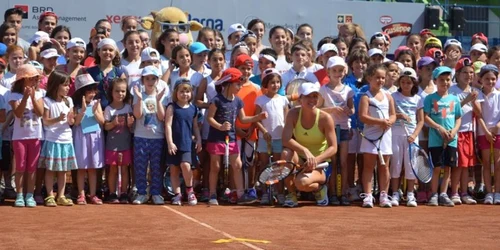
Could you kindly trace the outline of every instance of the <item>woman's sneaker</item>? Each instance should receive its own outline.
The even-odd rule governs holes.
[[[477,201],[471,196],[467,194],[463,195],[462,195],[461,199],[463,204],[472,205],[478,204],[477,203]]]
[[[328,193],[328,189],[327,185],[322,185],[322,186],[319,190],[314,193],[316,201],[316,204],[319,206],[326,206],[329,204]]]
[[[87,204],[85,195],[79,195],[77,198],[77,205],[85,205]]]
[[[484,200],[484,204],[491,205],[492,205],[494,200],[494,196],[493,193],[487,193]]]
[[[408,192],[407,195],[407,207],[417,207],[417,201],[413,192]]]
[[[194,206],[197,205],[197,200],[196,196],[194,192],[190,192],[188,195],[188,205]]]
[[[380,199],[379,203],[380,207],[387,208],[392,208],[392,202],[390,196],[384,191],[383,190],[380,194]],[[398,204],[399,206],[399,203]]]
[[[293,193],[290,193],[286,196],[285,201],[283,204],[283,207],[287,207],[291,208],[296,207],[298,206],[298,202],[296,194],[292,192]]]
[[[20,193],[16,195],[16,199],[14,205],[16,207],[25,207],[25,202],[24,197],[22,193]]]
[[[208,201],[208,204],[211,205],[218,206],[219,204],[217,199],[217,195],[216,194],[212,194],[211,196],[210,194],[210,197]]]
[[[178,194],[176,195],[172,198],[171,203],[172,205],[176,205],[181,206],[182,204],[182,194]]]
[[[371,193],[367,194],[365,193],[361,193],[359,197],[363,199],[363,202],[362,207],[365,208],[373,208],[375,200],[375,199]]]

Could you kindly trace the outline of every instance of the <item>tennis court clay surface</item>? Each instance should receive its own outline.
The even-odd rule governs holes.
[[[346,207],[320,207],[307,203],[298,208],[292,209],[251,206],[227,206],[209,207],[203,204],[193,207],[188,206],[120,205],[92,205],[54,208],[38,207],[34,209],[12,207],[8,202],[0,207],[1,220],[0,249],[205,249],[385,249],[389,248],[396,249],[498,249],[500,242],[498,231],[500,223],[500,206],[458,206],[454,208],[420,206],[416,208],[399,207],[390,209],[376,207],[372,209],[364,209],[358,206]]]

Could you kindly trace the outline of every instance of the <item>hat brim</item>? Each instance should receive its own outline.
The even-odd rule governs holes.
[[[88,82],[90,83],[85,83],[87,84],[80,86],[77,90],[75,87],[75,92],[83,88],[88,86],[95,85],[99,84],[99,82]]]

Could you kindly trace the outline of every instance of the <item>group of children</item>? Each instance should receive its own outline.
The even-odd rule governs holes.
[[[450,39],[443,45],[428,29],[407,37],[407,46],[398,47],[393,61],[386,58],[392,41],[387,34],[378,32],[366,40],[360,25],[342,24],[337,37],[325,37],[314,47],[312,26],[303,23],[295,32],[281,26],[273,27],[268,31],[270,47],[263,46],[266,23],[259,19],[252,20],[246,28],[240,24],[230,25],[226,39],[219,31],[206,27],[199,31],[196,41],[188,45],[179,43],[182,32],[166,28],[152,48],[147,32],[137,30],[139,21],[132,17],[124,18],[121,25],[124,36],[118,43],[110,39],[111,25],[107,20],[99,20],[91,31],[88,45],[83,39],[72,37],[68,26],[44,25],[48,20],[57,22],[57,14],[48,11],[40,16],[39,30],[28,43],[18,36],[22,10],[8,9],[0,29],[0,47],[6,47],[0,65],[0,118],[2,133],[1,167],[5,187],[4,196],[14,198],[16,207],[81,205],[109,203],[164,204],[166,177],[172,194],[171,204],[196,205],[199,200],[216,206],[222,197],[231,203],[248,204],[260,200],[263,205],[270,201],[266,189],[258,190],[258,174],[271,161],[280,160],[283,149],[281,138],[288,110],[297,106],[296,79],[320,85],[318,107],[331,114],[337,127],[338,150],[330,165],[340,164],[341,184],[333,177],[328,179],[329,205],[349,205],[360,196],[364,207],[374,207],[373,181],[375,168],[381,207],[398,206],[405,197],[407,206],[415,207],[419,204],[454,206],[461,203],[476,204],[468,186],[470,169],[477,166],[476,152],[480,152],[483,167],[475,172],[476,193],[485,192],[484,204],[500,204],[500,194],[493,187],[500,187],[500,176],[491,181],[490,154],[495,169],[500,167],[499,109],[500,105],[498,70],[500,63],[500,46],[488,47],[488,38],[481,33],[473,35],[470,57],[465,57],[460,41]],[[408,146],[416,142],[430,154],[435,168],[430,188],[416,180],[409,161]],[[287,194],[281,184],[276,189],[278,203],[286,206],[295,194]],[[67,197],[66,175],[72,171],[75,197]],[[374,144],[363,138],[385,131],[383,138]],[[221,183],[221,170],[228,166],[228,183]],[[101,191],[103,176],[110,193],[103,197]],[[399,192],[403,178],[407,183],[404,197]],[[378,160],[378,150],[383,154],[384,162]],[[15,173],[15,186],[10,179],[11,173]],[[332,166],[330,175],[334,176],[337,170]],[[377,106],[379,111],[374,111],[369,106]],[[244,179],[243,168],[249,171]]]

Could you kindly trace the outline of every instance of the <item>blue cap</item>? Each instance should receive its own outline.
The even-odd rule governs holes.
[[[203,43],[199,42],[193,42],[189,48],[189,50],[194,54],[199,54],[204,52],[208,52],[209,50]]]
[[[437,63],[434,58],[430,57],[422,57],[418,62],[417,66],[419,69],[432,63],[435,63],[437,66]]]
[[[161,76],[161,72],[160,71],[157,67],[151,65],[149,66],[144,67],[141,74],[142,76],[153,75],[157,77],[159,77]]]
[[[7,46],[3,43],[0,43],[0,56],[4,56],[5,55],[7,50]]]
[[[446,66],[440,66],[433,70],[432,75],[434,80],[438,78],[441,75],[445,73],[449,73],[450,74],[452,73],[452,69]]]
[[[488,64],[481,67],[479,74],[480,78],[481,77],[488,72],[493,72],[498,77],[499,71],[498,67],[492,64]]]
[[[177,88],[178,85],[183,84],[187,84],[191,85],[191,83],[190,79],[182,77],[180,78],[179,78],[175,81],[174,88],[174,89]]]

